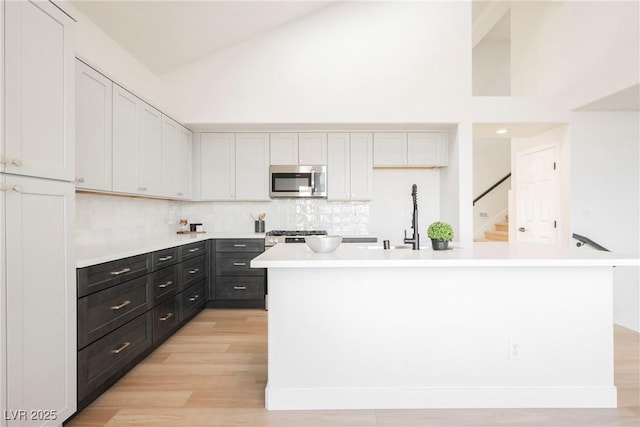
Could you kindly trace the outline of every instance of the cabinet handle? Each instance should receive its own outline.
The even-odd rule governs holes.
[[[192,302],[197,300],[198,298],[199,300],[199,294],[196,294],[190,298],[189,297],[189,301],[191,301]]]
[[[111,353],[114,354],[118,354],[124,350],[129,346],[130,346],[131,342],[127,341],[128,342],[123,343],[119,348],[111,350]]]
[[[177,195],[179,196],[183,196],[183,193],[182,192],[178,192]]]
[[[16,158],[14,159],[13,159],[11,163],[16,166],[22,166],[22,161],[20,159]]]
[[[158,288],[162,288],[163,289],[169,286],[173,283],[172,281],[168,281],[163,284],[159,285],[158,284]]]
[[[196,252],[200,250],[200,248],[194,248],[187,251],[191,253],[192,253]]]
[[[79,183],[82,183],[86,180],[82,177],[78,177],[77,179],[76,177],[76,181]]]
[[[12,190],[19,193],[22,192],[22,188],[18,185],[14,185],[12,188]]]
[[[117,276],[131,271],[131,269],[129,268],[124,268],[124,269],[117,271],[110,272],[111,275]]]
[[[145,187],[138,187],[138,191],[147,191],[147,188]]]
[[[0,162],[1,164],[5,164],[10,163],[16,166],[22,166],[22,162],[20,159],[16,158],[10,160],[3,156],[0,156]]]
[[[244,262],[234,262],[233,265],[236,266],[246,266],[246,263]]]
[[[171,318],[172,316],[173,318],[173,313],[169,313],[164,316],[165,317],[160,317],[159,320],[161,321],[165,321]]]
[[[246,290],[246,286],[234,286],[234,290]]]
[[[158,261],[167,261],[173,259],[173,256],[170,255],[168,256],[158,258]]]
[[[199,270],[198,268],[195,269],[191,270],[190,269],[189,274],[194,274],[200,271]]]
[[[113,306],[109,307],[113,310],[119,310],[126,306],[130,304],[132,302],[129,300],[127,300],[118,305]]]
[[[246,247],[246,244],[235,244],[232,246],[236,247],[240,247],[238,248],[242,247],[242,248]]]

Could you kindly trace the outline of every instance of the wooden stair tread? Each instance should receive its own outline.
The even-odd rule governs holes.
[[[498,241],[508,241],[508,231],[494,231],[490,230],[484,232],[485,236],[486,239]]]

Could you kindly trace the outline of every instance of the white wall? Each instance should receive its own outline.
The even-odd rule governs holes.
[[[507,138],[474,138],[473,143],[473,191],[474,199],[508,174],[511,170],[511,140]],[[509,179],[499,186],[476,203],[473,208],[474,238],[482,238],[484,230],[493,230],[495,222],[504,222],[504,216],[508,207],[508,191],[511,187],[511,180]]]
[[[640,64],[639,3],[626,1],[575,1],[560,1],[556,2],[511,2],[511,28],[512,96],[570,96],[577,107],[638,83]]]
[[[173,90],[173,102],[179,109],[178,116],[192,123],[405,123],[452,122],[443,118],[457,116],[471,93],[470,2],[341,2],[256,38],[187,66],[161,77],[165,86]]]
[[[505,41],[483,40],[474,47],[472,59],[473,63],[473,96],[509,96],[511,89],[511,72],[510,41]]]
[[[636,255],[640,255],[640,130],[639,112],[577,112],[572,115],[571,126],[572,142],[571,153],[572,175],[571,204],[572,231],[590,238],[612,251]],[[640,272],[638,268],[616,268],[614,276],[614,314],[615,322],[640,332]]]

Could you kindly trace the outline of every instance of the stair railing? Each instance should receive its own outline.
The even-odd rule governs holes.
[[[576,244],[577,248],[587,244],[591,246],[598,250],[603,251],[609,252],[611,251],[607,249],[599,244],[588,238],[584,236],[574,233],[573,232],[572,237],[573,238],[579,241]]]
[[[508,174],[499,180],[489,188],[473,200],[473,203],[474,207],[477,201],[478,201],[488,194],[492,191],[502,183],[511,177],[511,173],[508,173]]]

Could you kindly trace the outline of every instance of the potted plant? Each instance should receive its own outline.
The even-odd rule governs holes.
[[[432,223],[428,228],[427,233],[432,242],[432,248],[435,250],[444,250],[448,249],[448,242],[452,240],[454,236],[453,230],[450,224],[443,222],[438,221]]]

